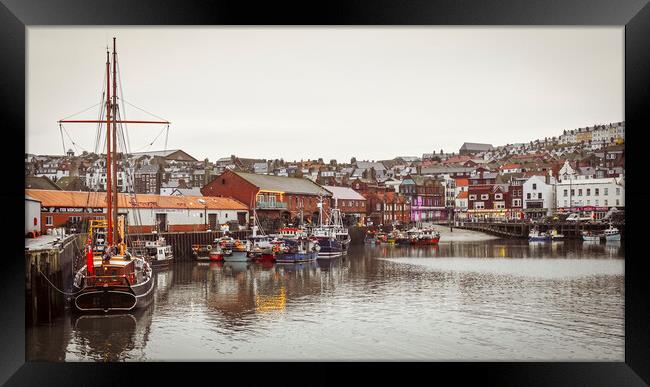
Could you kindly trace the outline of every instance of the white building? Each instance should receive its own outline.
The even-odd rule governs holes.
[[[522,185],[523,187],[523,200],[522,207],[524,212],[530,215],[536,214],[537,216],[528,216],[533,218],[539,216],[550,215],[555,211],[555,179],[551,176],[536,176],[538,175],[529,177]]]
[[[585,207],[599,207],[608,209],[614,207],[623,208],[625,205],[625,197],[624,178],[621,177],[617,178],[606,178],[576,179],[570,178],[564,179],[556,184],[556,205],[558,209],[579,211],[585,209]]]

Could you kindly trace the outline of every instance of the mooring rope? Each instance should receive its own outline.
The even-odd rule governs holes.
[[[46,275],[40,271],[40,269],[39,268],[38,273],[44,278],[45,278],[48,283],[56,290],[64,295],[73,296],[78,294],[86,288],[85,285],[83,288],[76,292],[71,293],[62,291],[52,283]]]

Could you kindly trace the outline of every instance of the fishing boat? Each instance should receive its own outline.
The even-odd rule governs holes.
[[[238,239],[229,238],[229,240],[223,240],[220,244],[222,248],[227,252],[223,254],[224,261],[229,262],[243,262],[247,261],[252,260],[253,256],[250,252],[251,248],[250,249],[251,245],[250,241],[242,241]]]
[[[139,307],[147,306],[153,298],[154,283],[151,266],[143,256],[135,256],[127,247],[126,225],[124,216],[119,214],[117,184],[117,144],[118,132],[123,139],[123,123],[156,123],[169,125],[168,121],[128,121],[123,119],[117,103],[117,64],[116,41],[113,37],[112,68],[111,72],[110,52],[106,52],[106,86],[102,98],[100,120],[58,120],[60,127],[68,123],[95,123],[101,126],[105,123],[106,147],[106,219],[94,219],[89,222],[87,243],[85,248],[86,264],[76,272],[73,283],[74,291],[74,306],[77,311],[86,312],[101,312],[126,311]],[[138,204],[134,193],[130,198],[132,204]]]
[[[144,257],[147,262],[154,268],[165,267],[169,266],[173,259],[172,247],[166,243],[165,238],[161,236],[154,241],[132,241],[132,249],[133,255]]]
[[[621,236],[619,230],[615,227],[614,227],[610,224],[608,229],[604,230],[603,233],[605,240],[609,242],[610,241],[619,241],[621,240]]]
[[[301,237],[307,237],[308,235],[307,231],[301,228],[295,227],[285,227],[280,229],[278,235],[277,233],[277,238],[282,239],[297,239]]]
[[[340,209],[336,208],[332,208],[330,211],[329,220],[329,225],[332,227],[334,236],[339,242],[341,245],[343,250],[347,250],[351,240],[348,230],[343,224],[342,217]]]
[[[602,241],[600,240],[604,238],[604,235],[602,234],[593,233],[592,231],[583,231],[582,234],[582,240],[588,242],[595,242],[599,243]]]
[[[193,256],[195,260],[202,261],[208,261],[214,246],[214,244],[206,244],[208,245],[200,244],[193,244],[191,247]]]
[[[430,228],[424,228],[418,230],[412,234],[412,238],[410,240],[411,245],[433,245],[438,244],[440,237],[440,233]]]
[[[308,238],[313,241],[317,242],[320,247],[318,252],[318,256],[324,258],[337,257],[343,255],[343,247],[340,241],[336,237],[333,226],[329,224],[327,225],[323,223],[323,202],[321,196],[320,201],[317,205],[319,209],[319,226],[312,229],[312,235]]]
[[[552,237],[548,234],[544,232],[540,232],[536,227],[529,232],[528,242],[543,242],[550,241]]]
[[[410,245],[410,239],[407,233],[396,231],[395,239],[395,245],[401,246]]]
[[[559,233],[558,232],[555,228],[550,231],[549,235],[552,241],[560,241],[564,240],[564,235]]]
[[[318,256],[320,247],[319,243],[309,238],[301,238],[299,239],[286,239],[282,241],[282,249],[276,254],[275,259],[276,263],[295,263],[315,260]]]
[[[208,260],[212,262],[222,262],[224,261],[224,257],[226,253],[230,253],[220,246],[218,243],[215,243],[211,248],[211,249],[208,256]]]
[[[377,234],[375,231],[369,230],[368,230],[364,239],[364,244],[374,245],[377,241]]]
[[[274,243],[275,238],[265,234],[263,229],[257,217],[255,209],[253,209],[253,219],[252,236],[248,239],[251,244],[250,246],[249,257],[256,261],[272,261],[275,259],[275,255],[278,250]]]

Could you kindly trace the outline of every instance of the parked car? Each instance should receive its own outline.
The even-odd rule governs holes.
[[[588,216],[582,216],[578,213],[571,213],[566,219],[566,221],[572,222],[577,221],[593,221],[592,217]]]

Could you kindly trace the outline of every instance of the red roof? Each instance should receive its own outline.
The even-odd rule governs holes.
[[[178,209],[200,209],[237,210],[246,210],[247,208],[244,204],[232,198],[220,197],[182,196],[167,196],[144,194],[136,194],[137,203],[133,205],[127,195],[119,193],[118,196],[118,203],[120,208],[155,208]],[[43,207],[75,207],[106,208],[106,192],[94,192],[27,189],[25,189],[26,194],[41,201]],[[205,204],[199,203],[199,199],[205,201]]]
[[[468,191],[461,191],[457,197],[459,199],[467,199],[468,197]]]
[[[461,187],[468,186],[469,185],[468,178],[455,178],[456,185],[457,187]]]
[[[521,168],[521,165],[519,164],[506,164],[502,166],[501,165],[501,169],[517,169]]]

